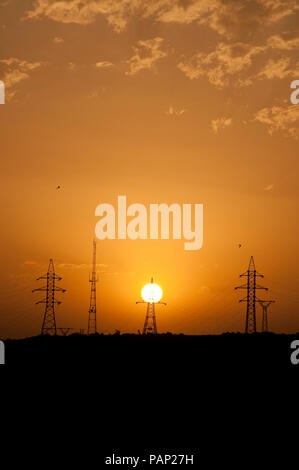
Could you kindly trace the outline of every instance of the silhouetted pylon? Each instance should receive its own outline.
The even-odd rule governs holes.
[[[147,309],[146,314],[143,331],[142,334],[144,335],[149,333],[152,334],[157,334],[156,316],[155,311],[155,304],[159,304],[166,305],[166,303],[161,301],[157,302],[146,302],[143,300],[141,301],[137,301],[136,304],[143,303],[147,303]],[[153,278],[151,278],[151,284],[153,284]]]
[[[32,292],[40,291],[44,291],[46,293],[46,297],[42,300],[36,302],[36,304],[45,303],[46,305],[42,325],[41,331],[41,335],[47,334],[56,335],[57,331],[55,313],[55,305],[61,304],[61,302],[55,299],[55,292],[61,292],[63,293],[67,291],[55,285],[56,281],[63,279],[55,274],[53,261],[51,258],[50,260],[47,274],[46,274],[36,279],[38,280],[45,279],[47,282],[45,286],[32,290]]]
[[[92,272],[90,276],[89,281],[91,284],[90,305],[89,310],[88,326],[88,330],[87,333],[89,334],[93,334],[97,333],[97,327],[96,304],[96,284],[98,280],[97,281],[96,268],[96,240],[94,240],[93,243],[93,255]]]
[[[256,333],[256,301],[259,301],[256,297],[256,290],[258,289],[269,290],[266,288],[261,286],[256,283],[256,278],[258,277],[263,278],[264,276],[256,272],[253,256],[251,256],[248,269],[245,273],[244,273],[239,276],[248,278],[246,284],[234,288],[237,289],[247,289],[247,294],[245,298],[240,300],[239,302],[247,302],[245,333]]]
[[[267,311],[269,306],[273,303],[275,303],[275,301],[273,300],[258,300],[259,303],[262,308],[263,312],[262,319],[262,332],[268,332],[268,318]]]

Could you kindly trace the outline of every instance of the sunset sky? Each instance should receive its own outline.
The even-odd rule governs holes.
[[[276,300],[269,310],[270,330],[289,333],[298,331],[299,274],[298,237],[299,105],[290,104],[291,82],[299,77],[299,0],[293,0],[21,0],[0,0],[0,78],[5,84],[6,104],[0,106],[2,195],[0,337],[23,337],[40,333],[44,306],[33,304],[44,296],[30,292],[43,284],[34,280],[46,272],[50,258],[54,259],[55,270],[63,279],[60,283],[68,292],[57,297],[64,302],[56,310],[57,325],[62,327],[87,328],[93,236],[96,223],[95,208],[102,203],[117,204],[117,195],[126,195],[128,204],[175,203],[196,203],[204,205],[204,243],[200,251],[184,251],[184,240],[125,240],[97,241],[99,279],[97,297],[98,327],[103,333],[135,332],[143,327],[145,307],[134,303],[141,298],[141,289],[152,277],[163,289],[163,299],[168,305],[156,308],[158,332],[206,334],[245,330],[245,305],[237,302],[246,292],[233,290],[243,281],[238,276],[248,268],[250,256],[254,256],[257,270],[266,276],[259,282],[270,291],[258,293],[261,298]],[[257,328],[261,329],[261,308],[257,305]]]

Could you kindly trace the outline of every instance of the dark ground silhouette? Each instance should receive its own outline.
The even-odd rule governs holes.
[[[297,367],[291,364],[290,357],[292,351],[290,347],[292,341],[299,338],[299,332],[295,335],[290,335],[267,333],[260,333],[249,335],[237,333],[226,333],[221,335],[212,335],[198,336],[163,334],[155,336],[146,336],[130,334],[98,335],[81,335],[73,334],[65,337],[61,336],[39,336],[17,340],[6,340],[6,364],[11,365],[25,364],[29,366],[44,363],[79,365],[85,366],[95,364],[104,368],[110,368],[130,371],[143,369],[145,367],[160,373],[164,371],[175,370],[177,374],[202,370],[243,371],[248,369],[265,370],[293,370]]]
[[[155,336],[129,335],[76,335],[52,337],[48,336],[6,341],[6,357],[9,373],[6,383],[11,384],[17,396],[10,408],[4,400],[1,407],[8,410],[13,431],[13,443],[16,429],[23,423],[22,439],[28,438],[29,444],[21,455],[22,463],[30,448],[34,454],[39,441],[41,450],[45,443],[42,429],[55,430],[54,449],[61,447],[67,460],[74,459],[81,468],[111,468],[104,465],[104,457],[114,454],[142,456],[151,453],[195,453],[195,464],[187,468],[246,468],[245,462],[255,468],[259,464],[271,469],[272,462],[279,468],[288,468],[288,461],[293,463],[297,453],[298,433],[293,431],[292,424],[296,426],[298,366],[290,364],[291,343],[298,335],[264,334],[260,333],[251,335],[228,333],[216,336],[159,335]],[[32,420],[33,403],[37,405],[38,420],[34,428],[36,435],[34,441],[28,425]],[[56,451],[46,456],[54,459],[53,467],[58,464]],[[18,422],[11,418],[17,409]],[[27,416],[20,420],[25,410]],[[136,470],[150,467],[143,465]]]

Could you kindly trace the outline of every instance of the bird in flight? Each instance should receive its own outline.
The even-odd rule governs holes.
[[[61,188],[61,186],[59,184],[56,188],[56,190],[62,189]]]

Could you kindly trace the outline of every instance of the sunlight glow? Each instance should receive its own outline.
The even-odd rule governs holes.
[[[141,293],[142,297],[145,302],[154,303],[159,302],[162,297],[163,293],[161,288],[156,284],[152,283],[151,283],[144,286]]]

